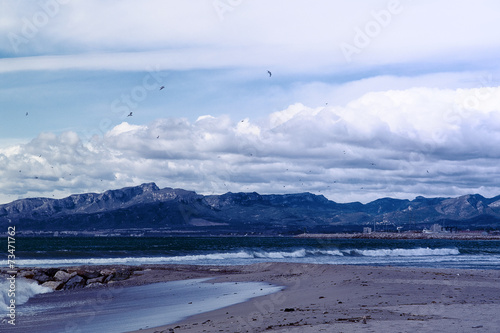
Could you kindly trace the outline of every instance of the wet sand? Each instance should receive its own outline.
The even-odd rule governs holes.
[[[277,293],[253,299],[247,302],[194,316],[175,324],[139,331],[148,333],[157,332],[325,332],[498,332],[500,325],[500,271],[488,270],[448,270],[413,268],[272,263],[235,267],[233,272],[224,272],[224,268],[219,272],[217,281],[261,281],[286,286],[284,290]]]
[[[180,332],[393,332],[497,332],[500,325],[500,270],[462,270],[415,268],[326,265],[282,263],[262,263],[246,266],[217,266],[163,265],[143,266],[144,270],[135,274],[127,280],[114,283],[103,290],[142,285],[160,282],[201,278],[212,278],[205,283],[224,282],[261,282],[286,287],[273,294],[253,298],[248,301],[212,311],[199,314],[169,325],[154,327],[143,318],[134,318],[146,328],[134,332],[146,333]],[[55,292],[70,298],[79,298],[96,290],[86,288],[80,290]],[[186,306],[190,305],[191,299],[185,299]],[[170,318],[167,311],[164,318]],[[126,308],[122,313],[126,317]]]

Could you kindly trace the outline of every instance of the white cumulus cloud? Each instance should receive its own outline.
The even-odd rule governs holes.
[[[59,196],[88,191],[99,191],[153,181],[160,186],[179,187],[203,193],[221,193],[229,191],[256,191],[262,193],[292,193],[308,191],[325,195],[332,200],[343,202],[356,200],[367,201],[386,196],[409,198],[419,195],[436,196],[450,196],[477,192],[487,196],[499,195],[500,123],[500,87],[483,87],[472,89],[449,89],[417,88],[369,93],[342,106],[311,107],[297,103],[262,120],[232,119],[228,116],[202,116],[193,122],[180,118],[158,119],[146,125],[134,125],[123,122],[101,136],[84,143],[74,131],[60,134],[43,133],[29,143],[15,145],[0,150],[0,178],[7,180],[0,185],[4,201],[27,196]]]

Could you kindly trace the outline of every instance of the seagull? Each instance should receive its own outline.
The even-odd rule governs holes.
[[[133,112],[130,112],[128,116],[127,117],[133,116]]]
[[[25,115],[28,116],[28,112],[27,111]]]
[[[164,86],[161,86],[159,90],[161,90],[165,88]]]
[[[272,75],[272,74],[268,69],[267,73],[268,72],[270,78]]]

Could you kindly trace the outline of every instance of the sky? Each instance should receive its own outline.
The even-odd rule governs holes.
[[[202,194],[220,194],[228,192],[289,193],[312,192],[337,202],[367,202],[384,197],[414,200],[415,196],[450,197],[477,193],[490,198],[500,193],[500,2],[496,1],[426,0],[354,1],[324,0],[106,0],[54,0],[16,1],[0,0],[0,204],[27,197],[61,198],[76,193],[97,192],[154,182],[160,187],[184,188]]]

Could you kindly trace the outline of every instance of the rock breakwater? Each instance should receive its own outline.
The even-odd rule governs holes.
[[[38,285],[56,290],[68,290],[82,288],[90,288],[101,287],[128,279],[135,274],[141,275],[143,268],[120,267],[106,268],[90,267],[92,268],[33,268],[19,269],[17,273],[17,277],[26,278],[26,279],[36,281]],[[2,275],[7,273],[2,272]]]

